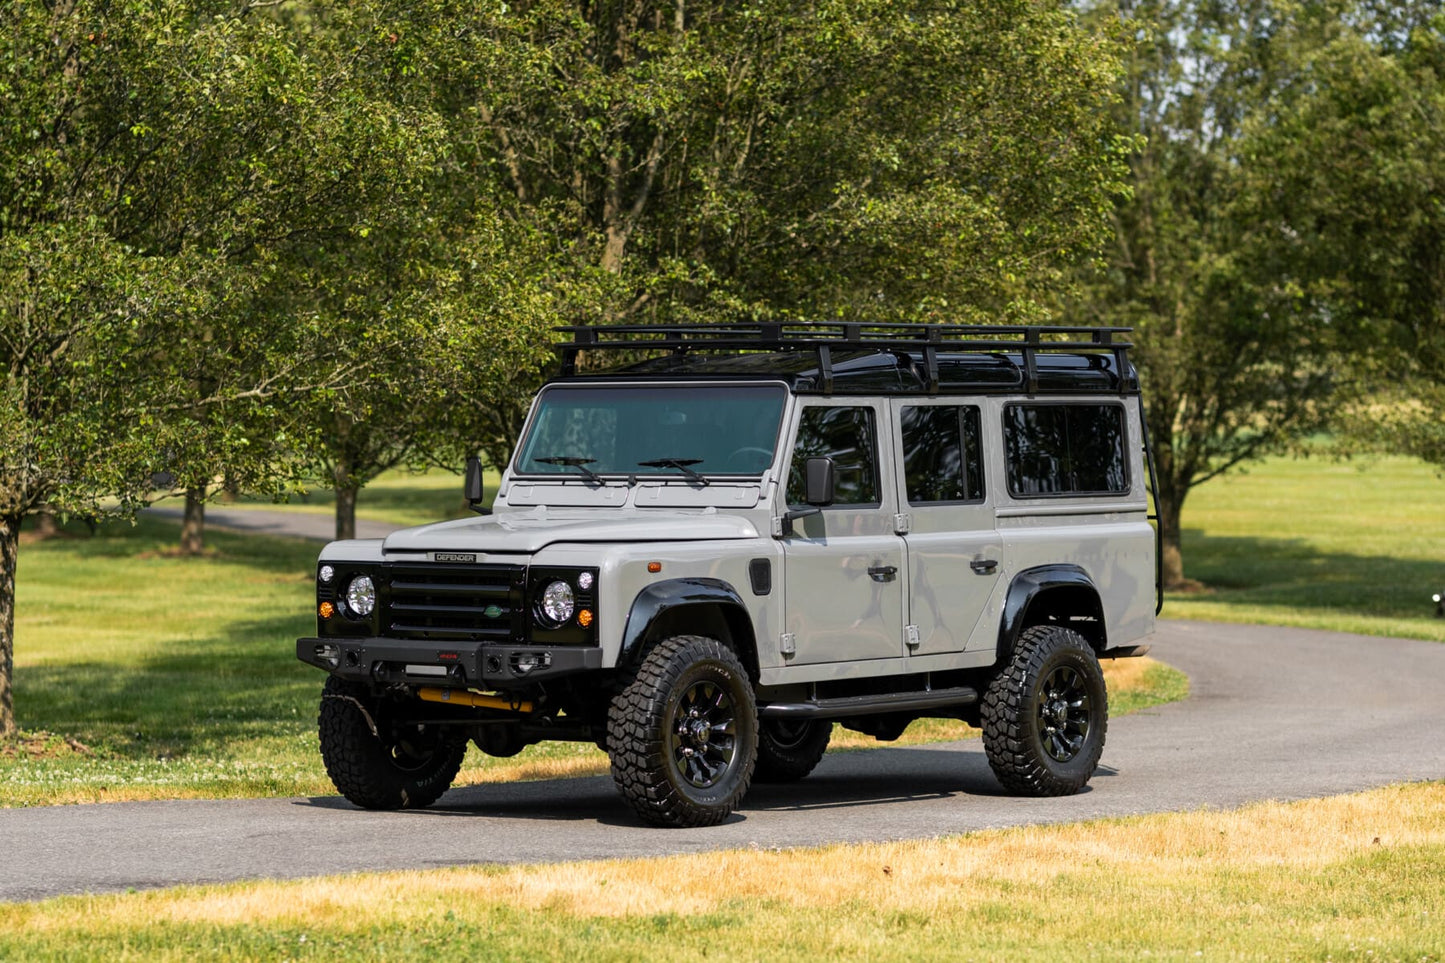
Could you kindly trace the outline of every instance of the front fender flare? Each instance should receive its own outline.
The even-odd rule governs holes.
[[[733,586],[724,580],[704,577],[690,577],[665,580],[648,585],[633,600],[624,628],[622,642],[617,661],[618,666],[635,665],[641,661],[643,644],[650,626],[663,614],[678,609],[696,605],[733,606],[751,623],[751,618],[741,596]]]

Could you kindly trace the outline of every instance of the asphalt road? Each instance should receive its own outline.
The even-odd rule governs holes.
[[[454,789],[429,810],[370,814],[334,797],[104,804],[0,811],[0,900],[268,877],[298,877],[351,871],[662,855],[746,846],[779,847],[938,836],[986,828],[1330,795],[1401,781],[1445,778],[1445,645],[1279,628],[1166,622],[1155,635],[1155,655],[1189,673],[1194,691],[1187,701],[1111,721],[1102,767],[1084,794],[1040,801],[1005,797],[991,774],[979,741],[829,755],[810,778],[788,787],[756,786],[740,811],[722,826],[697,830],[662,830],[642,827],[604,777]]]

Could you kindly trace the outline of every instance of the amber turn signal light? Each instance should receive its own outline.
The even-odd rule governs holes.
[[[319,614],[321,618],[326,619],[331,618],[335,611],[333,603],[329,601],[323,601],[319,607]]]
[[[590,627],[594,620],[594,616],[591,610],[587,609],[583,609],[578,612],[577,619],[578,624],[585,629]]]
[[[654,561],[647,564],[647,571],[654,574],[662,572],[662,563],[660,562]]]

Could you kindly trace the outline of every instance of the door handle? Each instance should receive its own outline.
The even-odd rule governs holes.
[[[888,566],[877,566],[869,567],[867,571],[871,579],[876,582],[886,582],[893,581],[897,573],[897,568],[890,565]]]
[[[978,558],[971,561],[970,565],[974,573],[980,575],[990,575],[996,572],[998,564],[996,560]]]

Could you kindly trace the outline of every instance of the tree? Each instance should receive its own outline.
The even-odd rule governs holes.
[[[1333,322],[1369,334],[1370,353],[1353,361],[1367,379],[1371,397],[1347,408],[1340,422],[1352,435],[1377,446],[1445,464],[1445,204],[1445,165],[1445,15],[1438,1],[1386,5],[1339,3],[1330,32],[1276,95],[1277,109],[1247,130],[1247,148],[1252,161],[1249,215],[1277,241],[1283,271],[1328,306]]]
[[[388,105],[360,95],[337,32],[299,30],[242,5],[185,2],[74,3],[9,3],[0,14],[0,177],[9,189],[0,199],[0,357],[7,375],[0,387],[0,736],[13,733],[14,588],[21,518],[49,503],[65,510],[135,509],[147,495],[151,473],[197,447],[199,412],[214,426],[251,423],[242,408],[299,389],[297,370],[312,384],[330,381],[330,369],[303,364],[318,353],[286,355],[287,348],[307,344],[304,316],[278,344],[240,306],[258,302],[274,252],[300,234],[351,227],[331,222],[348,194],[391,193],[409,168],[416,137]],[[237,418],[212,417],[226,407]]]
[[[1180,539],[1182,507],[1191,488],[1323,425],[1340,399],[1354,390],[1351,367],[1341,362],[1362,343],[1358,327],[1342,322],[1335,301],[1311,278],[1290,269],[1291,257],[1278,221],[1259,216],[1263,188],[1256,136],[1272,126],[1282,96],[1340,24],[1338,4],[1282,2],[1128,2],[1094,7],[1094,16],[1117,20],[1133,40],[1118,122],[1140,136],[1139,149],[1129,158],[1131,191],[1114,212],[1114,237],[1083,300],[1065,310],[1076,317],[1132,325],[1158,467],[1157,502],[1166,586],[1185,585]],[[1278,200],[1288,208],[1304,199],[1288,190]],[[1294,165],[1313,163],[1314,158],[1297,157]]]

